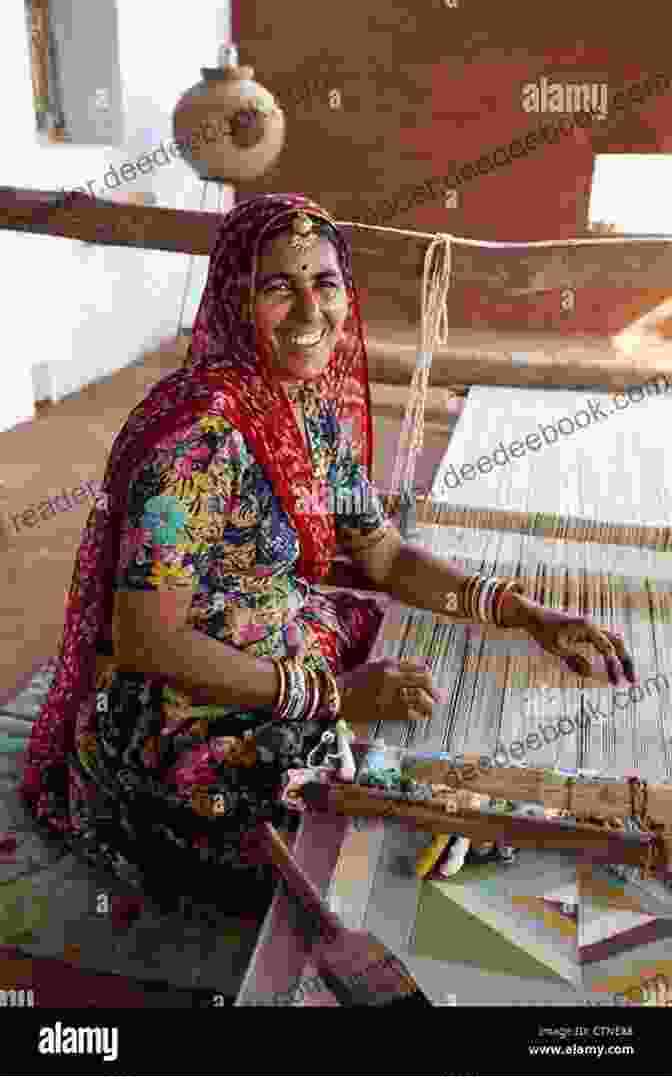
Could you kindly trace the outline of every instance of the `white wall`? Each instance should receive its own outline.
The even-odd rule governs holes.
[[[147,347],[176,330],[188,272],[189,256],[88,245],[65,239],[0,231],[0,276],[3,286],[3,387],[0,396],[0,431],[32,416],[34,398],[50,396],[55,400],[134,361]],[[163,0],[117,0],[125,135],[124,148],[74,145],[40,145],[36,136],[32,105],[29,44],[22,3],[3,4],[0,76],[0,125],[3,131],[0,185],[54,190],[82,186],[94,178],[98,190],[111,165],[120,166],[172,137],[171,113],[181,93],[200,80],[200,67],[215,65],[218,44],[229,37],[230,0],[190,0],[189,6],[164,4]],[[171,163],[123,188],[156,192],[157,204],[175,208],[217,210],[217,191],[211,186],[204,206],[202,183],[180,159],[171,159]],[[208,259],[196,258],[183,323],[189,326],[204,286]],[[233,203],[233,189],[226,187],[221,208],[225,212]]]
[[[672,154],[604,154],[596,156],[590,203],[590,220],[599,220],[614,223],[617,231],[635,234],[672,234],[672,206],[669,195],[672,178]]]

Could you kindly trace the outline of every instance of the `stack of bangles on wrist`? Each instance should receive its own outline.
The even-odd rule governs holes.
[[[504,597],[508,593],[524,595],[525,591],[521,583],[514,579],[509,580],[475,574],[467,578],[462,591],[462,601],[464,616],[476,622],[492,624],[501,628],[506,627],[502,622],[502,613]],[[455,612],[455,595],[447,592],[445,608],[447,612]]]
[[[280,691],[273,711],[275,719],[285,722],[309,721],[317,716],[335,721],[339,717],[341,706],[340,692],[335,678],[332,673],[326,670],[316,672],[305,667],[299,659],[292,657],[272,659],[280,678]]]

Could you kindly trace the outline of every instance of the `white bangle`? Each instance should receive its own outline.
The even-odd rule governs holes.
[[[487,601],[487,617],[488,623],[495,624],[494,607],[494,599],[501,582],[500,578],[494,577],[488,592]]]
[[[488,597],[491,592],[494,578],[492,577],[484,579],[479,596],[478,609],[478,618],[481,623],[488,623]]]
[[[484,612],[484,606],[485,592],[487,580],[485,579],[481,579],[476,606],[476,617],[479,622],[483,623],[485,619]]]

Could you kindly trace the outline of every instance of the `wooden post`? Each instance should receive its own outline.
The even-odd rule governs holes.
[[[6,496],[4,492],[5,483],[0,479],[0,554],[10,549],[10,534],[8,518],[6,511]]]
[[[35,112],[38,116],[49,112],[49,33],[48,0],[32,0],[31,7],[31,72]]]

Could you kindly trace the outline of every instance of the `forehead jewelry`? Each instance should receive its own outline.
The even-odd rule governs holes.
[[[293,219],[292,226],[293,237],[290,241],[290,246],[303,252],[313,247],[319,238],[313,231],[314,225],[312,220],[304,213],[300,213]]]

